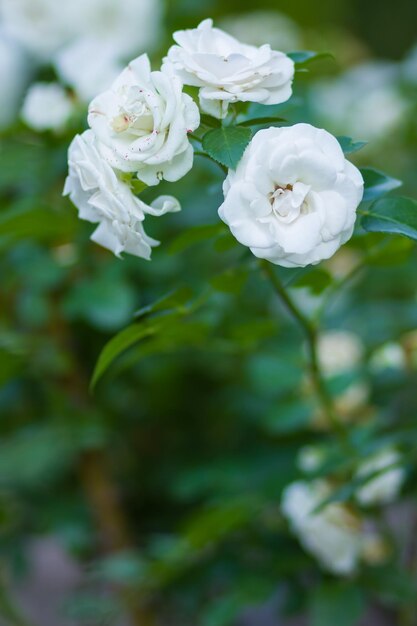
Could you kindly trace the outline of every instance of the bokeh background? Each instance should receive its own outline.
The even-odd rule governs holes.
[[[89,241],[91,226],[78,220],[75,208],[61,195],[66,173],[66,151],[73,135],[84,127],[89,90],[137,53],[149,51],[157,68],[175,29],[194,26],[207,16],[243,41],[289,51],[306,49],[332,52],[335,58],[316,61],[309,73],[300,75],[286,115],[290,121],[307,120],[334,133],[370,141],[353,159],[360,165],[373,165],[404,181],[404,195],[417,196],[417,4],[409,0],[266,1],[160,0],[160,16],[141,20],[138,0],[131,0],[119,30],[114,27],[122,7],[107,0],[84,0],[84,10],[92,10],[81,34],[70,29],[72,16],[50,18],[53,42],[49,45],[44,8],[57,2],[32,2],[25,22],[15,17],[22,2],[3,2],[0,26],[0,126],[0,624],[16,626],[134,625],[195,626],[279,626],[333,623],[311,621],[311,598],[326,576],[289,533],[280,511],[281,490],[298,475],[296,456],[302,446],[328,437],[305,384],[303,340],[245,254],[224,234],[185,248],[178,236],[191,225],[216,224],[222,183],[216,166],[197,158],[193,172],[171,189],[182,202],[183,213],[150,223],[150,233],[163,242],[150,263],[127,256],[122,262]],[[326,311],[327,332],[341,331],[360,346],[356,362],[329,374],[342,416],[359,437],[367,433],[404,447],[404,455],[416,445],[417,321],[416,251],[409,240],[391,239],[382,254],[373,254],[367,270]],[[360,575],[359,584],[363,596],[357,624],[414,625],[415,580],[400,569],[413,555],[417,524],[415,467],[409,462],[407,481],[399,501],[379,513],[396,547],[395,558]],[[182,302],[201,297],[201,306],[191,318],[180,317],[165,336],[140,345],[122,357],[92,393],[88,382],[104,343],[133,320],[134,312],[172,291],[180,287]],[[345,274],[380,241],[377,235],[356,239],[319,271],[313,284],[293,278],[294,296],[307,313],[319,305],[327,282]],[[33,83],[61,84],[62,116],[40,119],[33,101]],[[64,53],[75,43],[103,65],[86,70],[82,80],[67,72]],[[137,598],[144,599],[147,608],[136,614]],[[129,45],[123,31],[128,21],[132,34]]]

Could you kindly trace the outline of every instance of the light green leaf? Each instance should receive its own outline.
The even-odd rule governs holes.
[[[399,180],[389,176],[378,170],[371,168],[362,168],[361,172],[364,179],[365,187],[363,201],[371,201],[376,199],[401,186],[402,182]]]
[[[364,216],[362,220],[362,227],[369,232],[379,232],[402,235],[417,241],[417,203],[414,199],[399,197],[382,198],[373,203],[366,212],[363,212]]]
[[[132,190],[134,194],[138,195],[144,191],[147,187],[147,184],[142,181],[138,179],[132,179],[130,183],[131,185]]]
[[[351,138],[347,136],[338,136],[337,139],[342,148],[343,152],[346,154],[350,154],[356,152],[360,150],[367,145],[368,141],[355,141]]]
[[[361,591],[358,587],[348,584],[342,583],[326,583],[312,593],[310,607],[310,619],[311,626],[328,626],[332,625],[343,626],[355,626],[361,618],[366,607],[363,595]]]
[[[226,226],[223,223],[219,222],[218,223],[205,225],[199,225],[189,228],[180,234],[171,244],[169,250],[170,254],[174,254],[182,252],[191,246],[209,239],[216,238],[221,235],[229,232]]]
[[[236,168],[252,136],[252,132],[249,128],[241,127],[235,127],[232,126],[215,129],[210,131],[204,136],[202,144],[204,149],[212,158],[228,168],[232,169]]]

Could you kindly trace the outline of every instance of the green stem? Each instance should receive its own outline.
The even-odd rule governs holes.
[[[319,335],[317,326],[310,321],[299,309],[290,296],[276,273],[269,262],[261,260],[260,265],[264,273],[269,280],[275,292],[279,297],[287,309],[298,323],[304,332],[307,341],[309,358],[309,366],[311,378],[317,399],[326,418],[329,424],[339,437],[341,442],[345,448],[348,447],[351,453],[347,432],[343,423],[339,419],[334,406],[333,400],[325,384],[323,375],[320,368],[317,345]]]

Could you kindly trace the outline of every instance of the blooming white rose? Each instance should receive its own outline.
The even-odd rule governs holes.
[[[325,481],[319,480],[309,483],[300,481],[289,485],[283,493],[282,504],[282,511],[288,519],[293,530],[307,551],[313,554],[327,570],[340,575],[348,575],[355,571],[361,556],[362,546],[362,526],[360,520],[343,505],[338,503],[329,504],[317,512],[314,511],[331,495],[331,489]]]
[[[115,58],[113,47],[106,45],[103,41],[90,38],[80,38],[67,46],[58,53],[55,58],[55,67],[61,79],[73,88],[79,98],[84,102],[89,102],[99,93],[109,88],[122,70],[122,66]]]
[[[180,209],[178,201],[171,196],[161,196],[149,207],[132,193],[129,185],[121,180],[99,153],[96,140],[92,131],[88,130],[73,140],[69,150],[69,173],[64,190],[78,209],[80,218],[95,223],[99,224],[91,239],[100,245],[112,251],[119,257],[123,251],[149,260],[151,255],[151,248],[159,243],[146,235],[142,224],[146,214],[158,216],[168,212],[174,212]]]
[[[271,128],[259,131],[251,141],[235,171],[231,170],[224,184],[224,202],[219,210],[220,217],[229,227],[237,240],[250,248],[254,255],[285,267],[303,267],[331,257],[352,235],[356,218],[356,210],[363,196],[363,179],[358,169],[346,159],[337,140],[327,132],[306,124],[297,124],[286,128]]]
[[[390,448],[381,451],[362,463],[357,473],[358,479],[372,474],[372,473],[381,471],[382,472],[368,481],[361,487],[357,491],[356,496],[359,502],[364,505],[386,504],[394,501],[398,494],[405,479],[406,474],[403,467],[396,466],[399,462],[401,458],[398,452],[394,449]]]
[[[163,178],[169,181],[177,181],[191,169],[193,161],[193,150],[187,135],[198,127],[200,119],[198,109],[191,97],[183,93],[181,81],[176,77],[164,72],[151,72],[148,56],[144,54],[130,63],[114,83],[111,89],[99,95],[90,103],[88,120],[91,127],[100,143],[100,150],[102,154],[112,166],[126,172],[137,172],[138,177],[148,185],[156,185]]]
[[[60,130],[66,125],[74,109],[74,103],[65,90],[57,83],[35,83],[30,88],[27,93],[22,110],[22,118],[27,125],[37,131],[54,130]]]
[[[1,29],[0,32],[0,83],[2,86],[0,93],[0,128],[6,127],[13,123],[18,116],[23,95],[30,76],[31,65],[29,60],[22,47]]]
[[[200,100],[202,109],[208,113],[217,117],[225,117],[229,104],[240,101],[245,102],[256,102],[270,105],[287,101],[292,96],[292,83],[294,75],[294,62],[283,53],[272,50],[268,44],[259,47],[243,44],[220,29],[214,28],[212,20],[208,18],[195,29],[174,32],[174,39],[178,45],[173,45],[170,49],[164,63],[172,67],[185,84],[200,87]]]

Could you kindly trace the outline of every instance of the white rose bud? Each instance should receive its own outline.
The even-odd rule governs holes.
[[[220,217],[227,224],[238,241],[249,248],[255,256],[285,267],[303,267],[330,258],[352,235],[356,218],[356,210],[363,197],[363,179],[358,169],[346,159],[338,142],[330,133],[307,124],[297,124],[286,128],[271,128],[259,131],[251,141],[235,171],[231,170],[224,184],[225,200],[219,210]]]
[[[69,175],[65,183],[64,195],[68,195],[79,211],[80,218],[99,225],[90,239],[110,250],[117,256],[124,252],[149,260],[151,255],[151,249],[160,243],[146,235],[142,224],[146,214],[158,216],[180,210],[178,200],[169,196],[160,196],[150,207],[133,194],[128,184],[122,181],[99,153],[93,132],[89,130],[74,139],[69,149]]]
[[[74,104],[65,89],[57,83],[35,83],[28,91],[22,109],[22,118],[29,127],[37,131],[55,130],[58,131],[65,127],[74,109]]]
[[[349,511],[344,505],[336,503],[329,504],[317,512],[314,511],[331,495],[331,489],[325,481],[319,480],[309,483],[300,481],[289,485],[284,492],[282,500],[282,511],[288,519],[294,532],[299,538],[305,549],[316,557],[325,569],[343,576],[349,575],[354,572],[361,557],[362,545],[362,526],[360,520]]]
[[[363,486],[359,488],[356,495],[358,500],[361,504],[366,506],[370,505],[387,504],[394,501],[398,495],[406,476],[405,471],[403,467],[396,466],[401,460],[399,453],[394,449],[390,448],[381,451],[365,461],[360,467],[357,473],[357,478],[363,478],[371,475],[375,472],[377,475],[366,482]]]
[[[200,121],[198,109],[191,97],[183,93],[181,81],[176,77],[164,72],[151,72],[148,56],[143,55],[130,63],[114,83],[111,89],[103,93],[94,99],[89,108],[89,123],[100,143],[100,150],[105,159],[114,167],[125,172],[137,172],[139,178],[149,185],[157,185],[162,178],[172,182],[179,180],[191,169],[193,161],[193,149],[188,139],[188,134],[197,128]]]
[[[195,29],[174,32],[174,39],[178,45],[171,46],[164,63],[171,66],[185,84],[200,87],[200,99],[202,110],[217,117],[225,117],[230,103],[241,102],[255,102],[267,105],[282,103],[288,100],[292,94],[292,83],[294,75],[294,62],[282,52],[274,51],[268,44],[258,47],[244,44],[221,30],[213,27],[212,19],[206,19]]]

